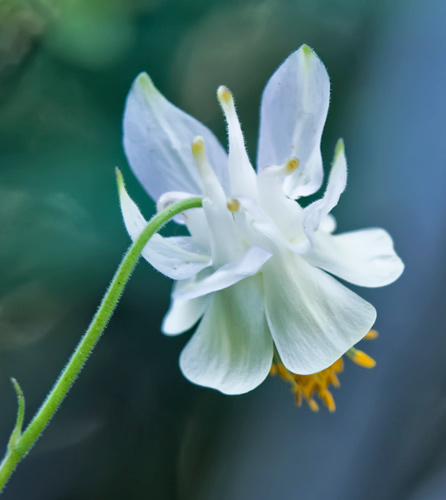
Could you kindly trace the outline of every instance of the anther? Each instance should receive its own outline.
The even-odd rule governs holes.
[[[238,200],[234,198],[229,198],[227,201],[227,207],[229,211],[234,212],[238,212],[240,208],[240,204]]]
[[[353,362],[365,368],[373,368],[376,364],[375,360],[368,355],[364,352],[354,348],[351,348],[346,354]]]
[[[377,338],[378,336],[378,332],[375,330],[370,330],[364,337],[365,340],[373,340]]]
[[[233,99],[231,93],[227,87],[222,85],[218,88],[217,93],[219,100],[222,105],[226,104],[230,104]]]
[[[192,152],[194,156],[195,157],[202,154],[204,150],[204,141],[203,137],[199,136],[196,136],[192,143]]]
[[[285,169],[288,174],[292,173],[295,169],[296,170],[299,165],[299,161],[297,158],[293,157],[288,160],[285,165]]]

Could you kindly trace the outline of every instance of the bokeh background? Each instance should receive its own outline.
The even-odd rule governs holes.
[[[446,230],[446,3],[442,0],[311,0],[219,1],[205,0],[0,0],[0,444],[5,448],[15,418],[16,400],[8,377],[15,376],[25,392],[28,419],[38,408],[91,318],[129,242],[120,216],[113,167],[121,167],[130,192],[148,218],[154,206],[133,177],[121,148],[121,119],[126,95],[134,77],[145,69],[169,99],[210,126],[225,143],[224,123],[215,98],[216,86],[226,83],[234,92],[251,156],[255,158],[260,94],[268,78],[286,56],[304,42],[312,46],[324,61],[332,81],[332,103],[323,139],[323,156],[328,166],[337,137],[344,137],[349,164],[349,185],[336,211],[340,231],[380,225],[389,230],[407,267],[400,281],[384,289],[359,291],[378,308],[379,339],[363,347],[379,362],[374,370],[365,370],[346,362],[340,389],[334,391],[338,411],[313,414],[307,407],[295,408],[288,386],[274,377],[250,394],[233,398],[189,384],[180,374],[176,359],[189,334],[174,338],[162,337],[159,325],[168,306],[171,282],[141,261],[111,323],[61,410],[8,484],[4,500],[146,499],[217,500],[267,499],[332,500],[382,499],[437,500],[446,498],[446,274],[445,270]]]

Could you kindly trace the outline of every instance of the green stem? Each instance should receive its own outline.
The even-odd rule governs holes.
[[[14,444],[10,446],[0,466],[0,493],[20,460],[26,455],[39,437],[59,407],[87,360],[104,330],[117,305],[126,284],[139,259],[141,252],[150,238],[165,224],[174,216],[186,210],[202,206],[202,199],[198,197],[176,202],[152,218],[136,241],[130,247],[117,270],[94,318],[53,388],[36,414],[22,435],[14,440]]]

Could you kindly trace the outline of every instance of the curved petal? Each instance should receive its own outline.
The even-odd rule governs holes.
[[[226,394],[239,394],[247,392],[258,386],[267,376],[271,367],[273,352],[273,343],[267,327],[264,311],[261,284],[257,276],[242,281],[232,287],[213,294],[211,303],[194,335],[185,347],[180,358],[180,366],[185,377],[196,384],[216,389]]]
[[[149,241],[144,248],[141,254],[149,263],[159,271],[172,279],[179,280],[190,278],[203,269],[211,265],[211,258],[200,245],[197,244],[192,237],[175,237],[163,238],[160,234],[155,234]],[[126,228],[132,240],[135,241],[139,236],[147,223],[136,205],[127,194],[122,179],[119,182],[119,190],[121,209]]]
[[[220,86],[218,90],[218,97],[227,122],[229,145],[228,166],[231,191],[231,196],[237,196],[242,195],[251,197],[252,199],[256,199],[256,174],[249,160],[244,141],[243,135],[236,111],[232,94],[226,87]]]
[[[378,287],[388,285],[397,279],[403,271],[404,264],[394,251],[392,238],[384,229],[375,228],[334,235],[322,234],[318,231],[314,236],[312,251],[305,255],[305,260],[309,263],[356,285],[371,287]]]
[[[300,257],[291,253],[287,258],[272,258],[263,268],[266,313],[269,327],[277,349],[284,364],[291,372],[299,374],[310,374],[318,372],[330,366],[355,344],[371,329],[376,317],[376,312],[373,306],[348,289],[326,273],[309,265]]]
[[[318,228],[321,222],[337,204],[341,195],[345,189],[347,181],[347,167],[343,141],[339,140],[336,146],[333,162],[324,196],[320,199],[314,202],[305,208],[304,221],[303,225],[308,238],[311,240],[313,234]]]
[[[202,296],[227,288],[244,279],[257,273],[265,263],[271,256],[271,253],[259,247],[254,246],[249,248],[243,256],[239,260],[230,262],[216,270],[215,272],[200,279],[189,282],[174,292],[174,298],[185,300],[186,299],[191,299]]]
[[[223,185],[228,187],[227,174],[227,159],[225,151],[210,130],[195,119],[172,104],[158,91],[147,74],[141,73],[136,79],[127,98],[123,123],[124,135],[123,139],[125,151],[130,165],[138,179],[153,199],[157,200],[163,193],[170,191],[180,191],[201,194],[202,190],[200,179],[191,151],[191,143],[198,134],[204,137],[208,148],[209,158]]]
[[[258,169],[271,165],[281,165],[291,157],[297,157],[300,162],[299,168],[291,175],[284,180],[284,191],[292,199],[313,194],[320,188],[323,178],[322,161],[320,147],[322,133],[328,111],[330,86],[327,72],[323,64],[314,52],[308,46],[304,45],[286,59],[273,75],[266,86],[262,98],[258,158]]]
[[[162,332],[167,335],[177,335],[185,332],[194,326],[204,313],[210,302],[210,295],[189,300],[183,300],[172,297],[171,303],[170,307],[163,320],[162,327]],[[184,285],[187,280],[183,281],[175,282],[173,293]]]

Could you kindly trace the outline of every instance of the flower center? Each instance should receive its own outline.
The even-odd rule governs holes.
[[[305,399],[311,410],[316,413],[319,409],[319,405],[314,398],[316,394],[330,412],[334,412],[336,408],[335,402],[332,394],[329,389],[331,385],[336,388],[340,387],[340,383],[337,375],[342,372],[344,367],[343,357],[340,358],[327,368],[314,374],[308,375],[301,375],[290,372],[283,364],[278,356],[275,356],[270,371],[270,375],[274,375],[278,374],[281,378],[291,384],[291,389],[295,396],[296,405],[300,406]],[[346,354],[351,360],[360,366],[367,368],[373,368],[376,363],[372,358],[362,351],[352,347]],[[372,330],[363,338],[371,340],[376,338],[378,334],[375,330]]]

